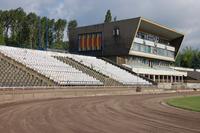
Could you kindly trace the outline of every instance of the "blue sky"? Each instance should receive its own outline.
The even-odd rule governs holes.
[[[118,21],[120,19],[132,18],[142,16],[146,18],[167,26],[181,32],[185,33],[185,38],[183,43],[183,47],[187,46],[191,46],[194,48],[200,48],[200,1],[198,0],[138,0],[0,0],[0,9],[4,10],[14,8],[20,7],[24,8],[28,12],[35,12],[39,15],[57,19],[57,18],[61,18],[69,20],[72,19],[77,19],[79,26],[100,23],[104,21],[105,12],[109,9],[111,10],[113,17],[117,16]]]

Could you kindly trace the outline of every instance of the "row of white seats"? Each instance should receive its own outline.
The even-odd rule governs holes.
[[[26,49],[9,47],[5,46],[0,46],[0,52],[1,52],[7,56],[12,58],[17,61],[20,62],[30,68],[42,74],[58,83],[63,85],[76,84],[94,84],[101,85],[104,83],[102,83],[98,80],[76,69],[71,66],[64,63],[51,56],[52,55],[48,53],[50,52],[43,51]]]
[[[54,53],[53,52],[53,56],[64,56],[72,59],[81,63],[86,66],[91,68],[118,81],[124,84],[152,84],[146,80],[142,78],[132,74],[125,70],[111,64],[101,59],[95,58],[97,57],[86,56],[70,54],[61,54],[57,55]]]

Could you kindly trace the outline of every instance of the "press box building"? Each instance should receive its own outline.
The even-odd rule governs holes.
[[[168,83],[177,82],[183,82],[185,76],[187,76],[187,73],[174,70],[171,66],[175,60],[180,48],[182,42],[185,35],[174,30],[141,17],[137,18],[129,19],[112,22],[93,25],[81,27],[76,28],[69,31],[69,45],[70,43],[69,51],[72,53],[87,55],[106,58],[118,64],[129,68],[133,71],[139,75],[146,77],[154,81],[159,82],[170,82]]]

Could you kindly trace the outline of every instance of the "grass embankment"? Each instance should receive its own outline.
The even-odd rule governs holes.
[[[167,101],[167,105],[168,104],[172,106],[184,109],[195,111],[200,112],[200,96],[188,96],[190,97],[185,97],[170,99]]]

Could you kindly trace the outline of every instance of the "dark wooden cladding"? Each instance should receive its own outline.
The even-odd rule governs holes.
[[[102,51],[89,51],[79,52],[81,54],[86,54],[100,56],[127,55],[129,51],[136,32],[139,24],[140,19],[138,18],[134,18],[136,19],[131,19],[118,21],[116,22],[106,23],[89,26],[84,27],[80,27],[70,31],[69,34],[70,52],[75,53],[77,53],[78,51],[78,42],[77,44],[78,36],[79,34],[83,34],[95,32],[102,32],[103,38],[103,47]],[[120,35],[117,37],[113,36],[113,30],[116,28],[118,28],[120,32]]]
[[[168,28],[152,22],[140,17],[136,18],[117,21],[115,22],[105,23],[76,28],[69,31],[69,44],[70,42],[69,50],[71,53],[75,53],[79,54],[97,56],[107,57],[116,56],[129,56],[129,51],[131,47],[134,38],[137,33],[138,30],[140,30],[161,36],[169,40],[171,45],[175,47],[175,54],[177,55],[179,49],[181,45],[184,35]],[[79,51],[78,48],[79,48],[78,43],[78,35],[83,34],[98,33],[98,32],[102,33],[102,50],[98,51]],[[112,31],[116,29],[119,29],[119,36],[114,36]]]

